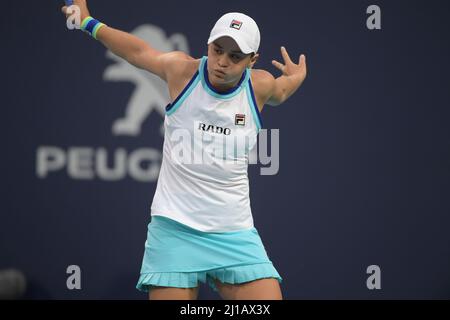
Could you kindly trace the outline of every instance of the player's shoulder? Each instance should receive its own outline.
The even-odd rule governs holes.
[[[194,60],[196,60],[188,54],[182,51],[172,51],[170,52],[164,53],[161,55],[161,59],[166,63],[176,63],[180,64],[181,63],[185,63]]]
[[[161,56],[162,61],[165,69],[169,77],[189,77],[193,75],[198,68],[201,59],[196,59],[192,57],[186,53],[181,51],[175,51],[166,53]]]
[[[275,79],[273,75],[269,72],[265,70],[261,69],[252,69],[251,76],[251,80],[254,85],[259,84],[257,85],[268,86],[273,86],[275,82]]]
[[[173,52],[164,53],[161,57],[162,60],[165,65],[169,67],[170,66],[176,68],[189,66],[199,60],[192,57],[186,53],[181,51],[171,51]]]
[[[252,83],[254,89],[257,94],[267,95],[271,94],[275,85],[275,79],[273,75],[269,72],[265,70],[261,69],[252,69],[251,75],[251,79]]]

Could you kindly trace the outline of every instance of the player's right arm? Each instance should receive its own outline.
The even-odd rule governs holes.
[[[107,48],[116,55],[124,59],[134,66],[148,71],[158,76],[167,82],[168,74],[174,63],[178,60],[183,60],[191,58],[183,52],[174,52],[164,53],[152,47],[143,40],[131,34],[108,26],[103,26],[97,33],[97,39]],[[74,5],[79,6],[81,15],[81,21],[90,15],[86,0],[74,0]],[[65,5],[61,10],[68,18],[67,8]]]

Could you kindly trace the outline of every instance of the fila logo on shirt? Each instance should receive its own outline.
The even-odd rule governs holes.
[[[236,20],[232,20],[231,25],[230,23],[230,28],[234,28],[235,29],[240,30],[241,27],[243,23],[240,21]]]
[[[235,117],[235,125],[244,126],[245,126],[245,114],[236,114]]]

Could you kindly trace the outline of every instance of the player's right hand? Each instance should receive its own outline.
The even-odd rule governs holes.
[[[82,22],[83,20],[83,19],[89,16],[90,16],[90,14],[87,5],[87,0],[73,0],[73,5],[75,5],[79,7],[80,9],[80,16]],[[61,11],[65,14],[66,18],[67,18],[73,14],[74,13],[69,11],[67,6],[63,6],[61,9]]]

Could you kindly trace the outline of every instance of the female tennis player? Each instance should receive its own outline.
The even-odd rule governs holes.
[[[245,14],[233,12],[224,15],[215,23],[208,40],[207,55],[197,60],[182,52],[160,52],[147,43],[131,34],[110,27],[91,17],[85,0],[73,0],[81,9],[81,29],[99,41],[107,48],[133,65],[157,75],[167,83],[171,101],[165,110],[163,159],[158,181],[151,208],[151,214],[140,277],[137,285],[138,289],[149,293],[149,299],[193,300],[198,298],[199,282],[207,283],[225,300],[282,299],[280,284],[283,280],[270,260],[253,222],[249,196],[249,186],[247,174],[249,151],[254,147],[261,124],[260,112],[265,104],[278,105],[287,100],[303,83],[307,72],[305,55],[301,55],[298,64],[293,62],[285,48],[281,46],[281,52],[284,62],[272,61],[273,65],[281,71],[282,75],[275,79],[268,71],[252,69],[259,57],[260,32],[254,20]],[[237,141],[244,138],[245,142],[229,148],[229,141]],[[66,16],[70,16],[65,5],[62,10]],[[227,141],[224,152],[219,144]],[[213,152],[208,149],[213,145]]]

